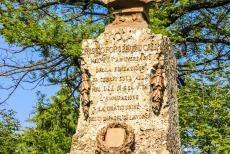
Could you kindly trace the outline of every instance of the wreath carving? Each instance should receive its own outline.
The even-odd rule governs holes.
[[[90,101],[90,75],[88,70],[87,69],[83,69],[82,72],[82,80],[80,88],[81,100],[81,105],[82,103],[83,112],[86,120],[87,118],[88,120],[89,115]]]
[[[165,88],[164,83],[164,79],[162,73],[163,75],[163,69],[159,68],[154,68],[153,71],[154,69],[154,74],[151,79],[150,84],[151,82],[151,87],[152,91],[151,95],[152,101],[151,99],[152,104],[152,108],[154,113],[159,115],[162,104],[163,99],[163,95]]]
[[[134,133],[133,128],[125,123],[118,122],[114,122],[109,124],[105,127],[101,129],[97,135],[96,142],[97,140],[97,145],[98,149],[96,151],[97,154],[128,154],[132,153],[132,152],[131,148],[134,143],[135,139],[135,137]],[[108,146],[105,141],[105,137],[108,129],[110,129],[111,128],[121,128],[125,130],[125,139],[122,145],[118,147],[108,147]]]
[[[158,58],[157,58],[159,62],[158,63],[157,65],[153,66],[152,70],[152,74],[150,79],[151,93],[151,103],[153,111],[155,115],[159,115],[161,110],[163,99],[165,89],[163,73],[164,73],[164,66],[160,61],[162,61],[164,56],[162,52],[158,55]]]

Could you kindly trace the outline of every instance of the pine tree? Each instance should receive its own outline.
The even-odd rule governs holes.
[[[22,132],[21,137],[22,142],[18,144],[18,148],[21,153],[34,153],[39,154],[39,153],[43,154],[47,153],[48,154],[56,153],[60,154],[62,153],[64,154],[69,152],[71,144],[71,139],[76,130],[78,113],[78,104],[74,98],[68,98],[68,95],[71,91],[63,86],[56,95],[51,97],[52,103],[46,103],[44,99],[45,99],[44,95],[40,94],[34,115],[29,121],[34,123],[36,127],[28,128]]]
[[[17,132],[19,131],[20,125],[18,120],[16,119],[15,118],[15,112],[11,110],[1,109],[0,112],[0,153],[5,154],[11,154],[16,152],[16,146],[15,146],[20,140],[19,134]]]

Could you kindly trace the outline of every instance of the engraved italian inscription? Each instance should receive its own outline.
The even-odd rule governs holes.
[[[95,48],[93,47],[86,47],[83,51],[83,58],[85,58],[85,61],[90,61],[91,63],[90,71],[93,72],[90,80],[91,86],[90,92],[94,95],[89,99],[93,100],[97,107],[91,112],[89,120],[93,122],[99,120],[107,121],[118,120],[132,120],[143,119],[148,118],[148,113],[152,107],[155,111],[155,109],[158,104],[159,100],[156,95],[153,99],[157,99],[149,102],[149,99],[146,99],[151,91],[154,96],[152,83],[153,76],[148,68],[152,61],[157,60],[155,55],[148,51],[154,50],[158,50],[158,45],[154,43],[148,43],[150,44],[136,45],[132,45],[114,46],[108,47],[100,46]],[[128,111],[136,111],[127,116],[122,113]],[[147,105],[155,100],[155,104]],[[103,117],[105,113],[108,113],[108,116]],[[112,114],[117,111],[116,116]],[[145,106],[143,110],[142,106]]]

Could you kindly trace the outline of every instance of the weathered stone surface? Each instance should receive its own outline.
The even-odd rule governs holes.
[[[181,154],[178,124],[178,117],[176,99],[177,86],[176,85],[176,62],[174,54],[170,46],[170,42],[168,38],[161,35],[152,34],[148,27],[148,23],[145,13],[147,6],[145,5],[153,0],[131,0],[133,1],[116,0],[108,1],[102,0],[103,2],[112,6],[115,10],[116,18],[97,39],[84,40],[83,44],[81,68],[82,72],[82,81],[80,91],[81,97],[80,116],[77,131],[73,138],[71,152],[71,154],[92,154],[96,153],[101,154]]]
[[[135,140],[134,148],[131,148],[133,154],[154,153],[159,153],[163,148],[163,153],[180,154],[180,144],[178,128],[178,118],[176,100],[176,61],[170,45],[169,39],[161,35],[155,35],[147,28],[122,27],[106,31],[95,40],[86,40],[83,42],[82,63],[82,70],[88,73],[87,77],[82,83],[84,89],[88,89],[87,94],[89,98],[89,104],[83,103],[85,98],[82,96],[81,112],[76,135],[73,137],[73,141],[71,153],[84,154],[93,154],[98,148],[96,138],[99,131],[110,123],[117,122],[123,122],[134,128]],[[91,84],[89,88],[84,81]]]

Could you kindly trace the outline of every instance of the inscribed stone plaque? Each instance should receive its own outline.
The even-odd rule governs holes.
[[[170,132],[178,132],[177,121],[176,90],[176,76],[175,57],[169,45],[169,40],[161,35],[155,35],[147,28],[136,28],[124,27],[106,31],[95,40],[86,40],[83,42],[82,61],[82,72],[86,72],[85,76],[89,78],[82,80],[84,84],[91,85],[87,92],[84,87],[82,92],[81,101],[86,103],[81,103],[81,115],[79,119],[77,132],[73,139],[72,151],[77,151],[76,154],[93,154],[97,147],[95,140],[98,132],[109,123],[116,121],[122,121],[132,126],[135,131],[135,145],[136,149],[132,152],[138,154],[138,153],[156,151],[168,146],[169,149],[168,143],[172,143],[175,145],[179,145],[178,135]]]

